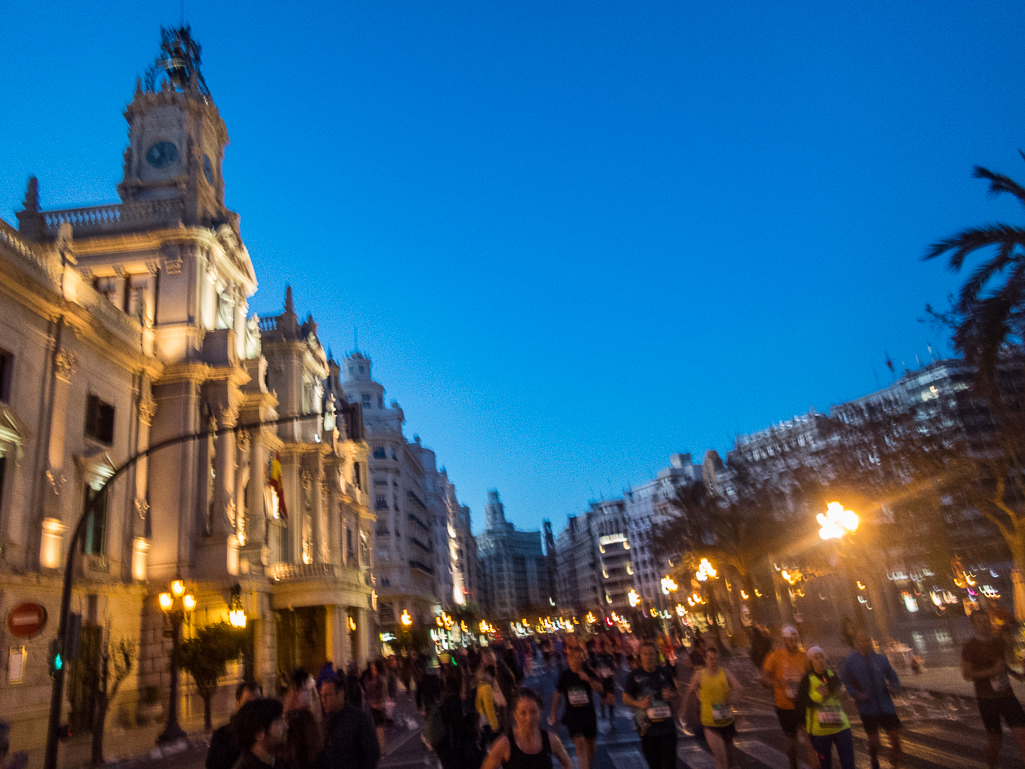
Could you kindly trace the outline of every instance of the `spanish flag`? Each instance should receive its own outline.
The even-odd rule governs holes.
[[[280,455],[276,452],[270,462],[269,475],[267,481],[268,486],[273,490],[277,498],[278,505],[278,509],[281,519],[287,519],[287,511],[282,480],[282,471],[280,461]]]

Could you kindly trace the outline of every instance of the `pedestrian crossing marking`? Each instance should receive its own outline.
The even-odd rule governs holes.
[[[790,765],[789,758],[783,753],[760,740],[739,736],[734,739],[734,744],[737,750],[770,769],[789,769]],[[810,769],[806,763],[799,762],[800,769]]]
[[[714,758],[706,751],[698,745],[694,744],[680,745],[677,750],[677,756],[684,764],[692,769],[714,769],[715,765]],[[644,766],[647,764],[642,763],[637,766]]]

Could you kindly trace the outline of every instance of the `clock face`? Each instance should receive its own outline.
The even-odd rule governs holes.
[[[206,155],[204,155],[203,165],[203,169],[206,180],[210,185],[214,185],[214,177],[212,165],[210,158]]]
[[[164,169],[177,162],[179,155],[177,147],[174,143],[167,141],[163,141],[152,144],[147,151],[145,156],[148,163],[153,167],[157,169]]]

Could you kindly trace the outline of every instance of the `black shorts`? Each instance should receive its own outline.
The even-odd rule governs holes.
[[[375,726],[384,726],[386,723],[386,711],[382,709],[371,708],[372,717]]]
[[[897,730],[901,728],[901,723],[899,718],[896,713],[891,714],[873,715],[862,715],[860,716],[864,730],[868,734],[876,734],[881,729],[888,732]]]
[[[1001,717],[1010,729],[1025,727],[1025,711],[1015,695],[992,698],[978,698],[977,702],[986,733],[998,734],[1002,733]]]
[[[727,743],[731,743],[737,732],[735,723],[724,726],[702,726],[706,733],[713,732],[717,734]]]
[[[777,706],[775,709],[781,728],[785,735],[792,736],[796,735],[800,724],[800,720],[797,709],[784,709]]]
[[[581,722],[565,723],[571,740],[580,737],[590,740],[596,739],[597,735],[597,721],[596,718],[593,722],[589,721]]]

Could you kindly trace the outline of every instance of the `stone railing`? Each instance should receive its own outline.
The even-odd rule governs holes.
[[[274,317],[262,317],[258,318],[258,324],[260,332],[267,332],[276,331],[278,319],[275,315]]]
[[[299,563],[277,563],[269,566],[267,570],[268,577],[276,581],[281,581],[303,579],[332,579],[336,577],[335,566],[329,563],[313,563],[309,564]]]
[[[90,285],[84,283],[77,289],[75,302],[88,311],[108,329],[117,334],[125,341],[137,348],[141,347],[142,343],[143,329],[141,324],[114,305],[104,296],[93,289]]]
[[[12,227],[0,218],[0,247],[9,252],[12,257],[27,263],[41,272],[54,287],[59,286],[61,281],[61,264],[57,256],[38,244],[26,240]]]
[[[119,204],[115,204],[42,212],[46,232],[54,236],[62,223],[72,224],[74,234],[92,234],[97,232],[114,231],[164,224],[169,225],[176,223],[183,217],[183,206],[181,200],[170,199],[166,200],[142,200]]]

